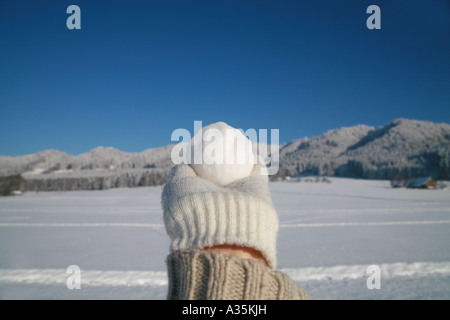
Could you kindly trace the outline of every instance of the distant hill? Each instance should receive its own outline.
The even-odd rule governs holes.
[[[351,177],[374,179],[392,179],[398,172],[409,177],[432,176],[437,179],[450,179],[450,124],[402,119],[397,119],[381,128],[375,128],[363,125],[331,130],[318,137],[310,139],[301,139],[292,141],[280,149],[280,165],[286,169],[287,174],[292,176],[306,174]]]
[[[73,156],[56,150],[48,150],[30,155],[15,157],[8,157],[0,156],[0,176],[9,176],[21,173],[27,182],[27,191],[92,190],[125,187],[133,187],[159,185],[164,184],[169,175],[172,164],[170,157],[173,144],[159,148],[148,149],[140,153],[129,153],[110,148],[98,147],[86,153],[77,156]]]
[[[315,175],[353,177],[372,179],[390,179],[399,173],[407,177],[431,176],[437,179],[450,179],[450,124],[402,119],[397,119],[386,125],[378,128],[362,125],[331,130],[317,137],[294,140],[280,147],[280,163],[281,171],[288,176],[307,175]],[[10,176],[20,174],[25,178],[27,184],[26,189],[30,191],[67,190],[88,190],[157,185],[163,184],[168,178],[172,164],[170,157],[173,144],[159,148],[148,149],[140,153],[129,153],[110,148],[99,147],[78,156],[74,156],[55,150],[49,150],[30,155],[14,157],[0,156],[0,176]]]
[[[98,147],[88,152],[77,156],[73,156],[56,150],[48,150],[25,156],[11,157],[0,156],[0,176],[22,173],[33,174],[50,174],[54,173],[61,174],[66,174],[88,170],[126,170],[140,168],[142,169],[160,167],[171,167],[170,156],[173,145],[169,145],[159,148],[149,149],[139,153],[128,153],[112,148]]]

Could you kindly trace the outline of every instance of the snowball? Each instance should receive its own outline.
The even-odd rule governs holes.
[[[252,143],[241,131],[230,126],[223,122],[219,122],[206,126],[197,132],[191,140],[190,145],[187,149],[187,159],[193,169],[199,177],[210,181],[219,186],[225,186],[233,182],[243,178],[249,176],[253,168],[255,160],[252,147]]]

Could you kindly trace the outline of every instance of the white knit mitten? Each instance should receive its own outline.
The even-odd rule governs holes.
[[[183,164],[173,167],[170,179],[164,187],[162,194],[162,205],[166,230],[172,241],[171,251],[181,250],[200,249],[217,245],[235,245],[253,248],[260,251],[272,269],[276,269],[276,240],[278,228],[278,216],[273,206],[268,184],[268,176],[260,173],[265,171],[262,164],[257,163],[249,176],[234,182],[224,187],[220,187],[210,181],[200,178],[189,165]]]

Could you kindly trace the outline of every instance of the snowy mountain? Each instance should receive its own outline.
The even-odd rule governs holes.
[[[387,125],[378,128],[362,125],[331,130],[318,137],[298,139],[280,146],[280,161],[281,171],[290,176],[306,174],[365,178],[372,179],[391,179],[398,173],[411,177],[430,175],[438,179],[450,179],[450,124],[402,119],[397,119]],[[140,153],[129,153],[110,148],[99,147],[80,155],[74,156],[55,150],[49,150],[30,155],[15,157],[0,156],[0,177],[20,174],[27,180],[27,189],[36,191],[47,190],[85,190],[156,185],[163,184],[168,177],[172,163],[170,157],[173,144],[159,148],[148,149]]]
[[[36,174],[68,173],[87,170],[123,170],[139,168],[171,167],[170,155],[173,145],[170,145],[159,148],[155,148],[146,150],[140,153],[128,153],[112,148],[98,147],[86,153],[76,156],[72,156],[56,150],[48,150],[30,155],[14,157],[8,157],[0,156],[0,176],[10,175],[19,173],[31,175]]]
[[[85,190],[108,189],[110,188],[147,186],[163,184],[167,180],[172,164],[169,156],[174,145],[169,145],[164,147],[149,149],[139,153],[129,153],[110,148],[98,147],[86,153],[77,156],[73,156],[56,150],[49,150],[30,155],[15,157],[8,157],[0,156],[0,176],[8,176],[20,174],[27,180],[27,191]]]
[[[334,168],[345,164],[346,160],[341,157],[350,147],[356,144],[369,134],[375,128],[363,125],[358,125],[351,127],[346,127],[325,132],[322,136],[311,138],[305,138],[293,141],[281,147],[280,152],[280,165],[286,168],[286,174],[292,176],[300,174],[329,175],[334,175]]]
[[[321,136],[310,139],[294,140],[280,149],[280,164],[286,169],[287,175],[309,174],[366,178],[371,179],[389,179],[400,173],[409,177],[415,177],[429,175],[439,179],[450,179],[450,124],[402,119],[398,119],[380,128],[375,128],[362,125],[328,131]]]

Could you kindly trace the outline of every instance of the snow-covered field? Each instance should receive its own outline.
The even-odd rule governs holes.
[[[314,299],[450,299],[450,190],[426,190],[392,189],[387,181],[371,181],[333,178],[331,183],[295,183],[283,182],[271,183],[272,195],[280,217],[278,249],[278,267],[307,289]],[[163,225],[160,198],[161,187],[100,191],[28,193],[21,197],[0,198],[0,298],[79,299],[164,299],[167,288],[165,261],[169,244]],[[78,265],[81,269],[81,290],[69,290],[66,285],[67,275],[66,270],[69,265]],[[366,269],[371,265],[378,265],[381,270],[381,289],[368,290],[366,283],[369,276]]]

